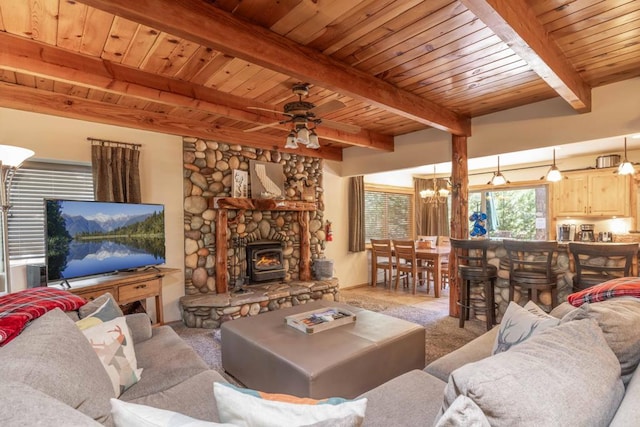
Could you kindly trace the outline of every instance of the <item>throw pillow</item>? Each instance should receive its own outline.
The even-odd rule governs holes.
[[[595,319],[600,327],[609,346],[618,358],[621,368],[622,379],[625,385],[629,382],[633,374],[640,363],[640,299],[629,297],[617,298],[595,303],[587,303],[567,315],[562,319],[561,323],[583,319]]]
[[[464,395],[472,399],[485,415],[491,426],[515,426],[519,427],[609,425],[624,395],[624,387],[620,378],[620,365],[605,340],[602,332],[595,321],[586,319],[562,324],[546,330],[507,351],[464,366],[453,371],[445,388],[442,413],[448,409],[459,395]]]
[[[567,298],[568,302],[573,306],[578,307],[585,303],[602,301],[613,298],[623,296],[628,296],[640,298],[640,277],[622,277],[607,281],[578,292],[570,294]]]
[[[111,398],[111,413],[116,427],[129,427],[134,426],[157,427],[212,427],[216,426],[223,427],[237,427],[232,424],[222,424],[200,420],[175,412],[144,405],[136,404],[122,401]]]
[[[350,419],[354,426],[359,426],[364,419],[367,402],[366,398],[351,400],[340,398],[331,398],[319,400],[298,397],[289,395],[266,393],[248,389],[243,389],[226,383],[214,382],[214,393],[219,415],[222,422],[236,424],[240,426],[283,427],[292,426],[319,425],[330,420],[335,425],[340,423],[342,419]]]
[[[111,294],[107,292],[107,293],[101,295],[95,299],[90,301],[79,309],[79,317],[82,319],[91,316],[97,317],[104,321],[108,321],[124,315],[122,311]]]
[[[523,308],[511,300],[503,317],[501,324],[492,349],[492,354],[500,353],[508,350],[514,346],[521,343],[544,330],[558,325],[561,320],[547,314],[532,301],[527,302]]]
[[[434,427],[490,427],[490,425],[482,410],[477,406],[473,400],[463,395],[458,395],[453,403],[440,418],[436,420]]]
[[[109,398],[115,397],[109,378],[95,352],[83,334],[68,317],[58,308],[35,320],[18,336],[9,344],[0,349],[1,382],[15,381],[20,382],[51,396],[101,423],[109,425],[110,420],[110,411]]]
[[[82,331],[91,344],[110,378],[116,398],[128,388],[137,383],[140,377],[142,370],[137,368],[137,362],[133,342],[126,321],[124,317],[119,317],[110,321],[98,324]]]

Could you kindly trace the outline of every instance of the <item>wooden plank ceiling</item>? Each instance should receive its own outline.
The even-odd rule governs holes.
[[[640,76],[640,0],[423,0],[85,0],[0,0],[0,106],[174,134],[198,137],[341,160],[343,147],[356,146],[392,152],[394,136],[432,127],[457,135],[471,135],[470,118],[555,97],[562,97],[579,114],[591,111],[591,88]],[[317,127],[321,147],[315,150],[302,146],[295,151],[282,148],[292,125],[282,113],[285,104],[299,99],[291,92],[294,83],[309,83],[310,92],[301,99],[316,105],[316,117],[324,120]]]

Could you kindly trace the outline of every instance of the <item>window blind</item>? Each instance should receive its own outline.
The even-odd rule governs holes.
[[[387,192],[379,191],[365,190],[365,241],[369,243],[371,239],[396,239],[411,238],[411,217],[412,195],[408,194]]]
[[[16,260],[32,258],[43,258],[45,254],[45,233],[44,198],[52,198],[94,201],[92,169],[90,165],[72,165],[44,162],[25,162],[16,172],[13,178],[9,196],[11,207],[9,211],[8,228],[8,237],[10,260]]]

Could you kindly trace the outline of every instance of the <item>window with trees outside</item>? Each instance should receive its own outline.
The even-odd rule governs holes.
[[[413,220],[414,216],[413,211],[413,189],[401,187],[397,187],[374,185],[369,184],[365,186],[365,242],[369,243],[373,239],[399,239],[412,238],[413,234]]]
[[[468,204],[469,213],[476,212],[485,212],[487,216],[486,225],[488,237],[536,240],[548,240],[548,193],[546,184],[537,186],[498,188],[484,189],[475,191],[470,189]]]

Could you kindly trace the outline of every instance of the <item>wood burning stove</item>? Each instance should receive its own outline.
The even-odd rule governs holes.
[[[254,241],[246,244],[247,272],[249,280],[249,284],[254,284],[285,279],[285,275],[283,251],[283,247],[282,242],[265,240]]]

